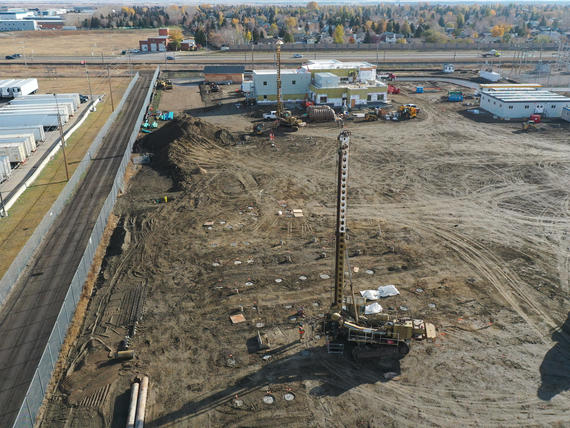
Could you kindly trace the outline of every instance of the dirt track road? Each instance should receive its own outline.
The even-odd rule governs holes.
[[[23,276],[0,312],[0,399],[0,427],[10,427],[16,416],[50,334],[75,271],[80,260],[100,209],[110,190],[123,153],[147,92],[151,77],[145,73],[139,78],[116,121],[105,138],[76,194],[60,215],[39,251],[37,258],[30,263],[29,271]]]

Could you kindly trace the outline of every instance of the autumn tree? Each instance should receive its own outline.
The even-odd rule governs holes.
[[[170,29],[169,34],[169,48],[172,50],[179,50],[183,37],[182,31],[178,28],[173,28],[175,29]]]
[[[344,27],[340,24],[336,26],[336,27],[333,34],[333,40],[335,44],[340,44],[344,43],[344,34],[345,36]]]
[[[307,3],[307,9],[312,10],[316,10],[318,9],[318,5],[316,1],[311,1]]]

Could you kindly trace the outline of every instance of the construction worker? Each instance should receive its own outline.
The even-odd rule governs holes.
[[[305,333],[305,331],[302,323],[301,323],[298,328],[299,334],[299,342],[301,342]]]

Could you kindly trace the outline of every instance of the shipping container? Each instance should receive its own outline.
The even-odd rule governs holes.
[[[23,143],[0,143],[0,156],[8,156],[11,163],[22,163],[27,159],[25,151],[25,147]]]
[[[74,109],[78,109],[81,103],[79,93],[67,93],[65,94],[56,94],[58,102],[61,100],[68,101],[72,101],[74,104]],[[19,98],[18,100],[34,100],[49,99],[53,99],[56,97],[52,94],[33,94],[35,95],[30,95]]]
[[[18,79],[0,80],[0,97],[9,98],[14,98],[23,96],[31,94],[38,90],[38,84],[37,79],[33,78],[26,79]]]
[[[21,133],[25,134],[29,133],[33,133],[36,141],[36,143],[40,141],[45,141],[45,132],[42,126],[38,125],[36,126],[9,127],[0,127],[0,134],[16,134]]]
[[[57,103],[54,98],[40,99],[28,99],[28,96],[23,98],[15,99],[10,102],[10,106],[21,106],[25,107],[30,106],[66,106],[68,109],[68,114],[72,115],[76,110],[75,104],[73,100],[67,99],[59,99],[58,97]]]
[[[561,118],[566,121],[569,122],[570,122],[570,107],[564,107],[562,110],[561,114]]]
[[[11,111],[25,111],[32,110],[39,111],[58,111],[59,108],[61,116],[65,115],[68,119],[73,113],[73,110],[71,104],[60,104],[57,106],[54,104],[42,104],[20,105],[14,105],[10,104],[4,106],[0,108],[0,115],[4,112]]]
[[[20,135],[16,136],[0,136],[0,143],[23,143],[25,147],[26,151],[26,156],[29,157],[36,148],[35,142],[32,142],[33,135],[28,133],[28,136],[24,136]]]
[[[54,128],[58,127],[58,115],[56,112],[32,113],[18,113],[10,112],[8,113],[0,114],[0,127],[9,126],[35,126],[40,125],[46,128]]]
[[[10,163],[9,158],[8,156],[0,156],[0,182],[5,181],[11,174],[11,167]]]

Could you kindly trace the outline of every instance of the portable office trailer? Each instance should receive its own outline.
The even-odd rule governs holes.
[[[0,182],[6,180],[11,174],[11,168],[9,158],[8,156],[2,155],[4,156],[0,156]]]
[[[67,116],[68,118],[73,115],[73,109],[71,103],[60,103],[59,105],[53,104],[41,104],[19,105],[15,105],[11,104],[4,106],[0,109],[0,114],[4,111],[32,110],[55,110],[59,109],[60,113]]]
[[[34,135],[30,133],[25,134],[8,134],[4,135],[0,134],[0,141],[6,142],[11,140],[15,140],[19,141],[22,139],[26,141],[27,153],[29,150],[28,156],[34,151],[35,151],[37,146]]]
[[[50,98],[36,98],[33,96],[28,97],[24,97],[12,100],[9,105],[19,106],[30,105],[45,105],[54,106],[58,105],[60,106],[65,105],[69,106],[70,114],[74,113],[77,109],[77,107],[74,100],[69,98],[60,98],[59,96],[57,100],[54,97]]]
[[[25,147],[23,143],[0,143],[0,156],[8,156],[11,163],[22,163],[27,159],[25,151]]]
[[[0,127],[0,134],[14,134],[21,133],[25,134],[29,133],[33,133],[37,144],[38,141],[45,141],[45,132],[42,126],[38,125],[34,126],[10,127]]]
[[[55,128],[59,126],[58,118],[58,114],[54,112],[33,113],[29,112],[8,112],[0,114],[0,127],[7,126],[35,126],[40,125],[45,128]]]
[[[70,93],[60,94],[56,94],[57,98],[58,102],[62,100],[67,101],[72,100],[76,109],[78,109],[81,103],[79,93]],[[51,99],[55,99],[56,97],[52,94],[32,94],[34,95],[23,96],[17,100],[30,100]]]

